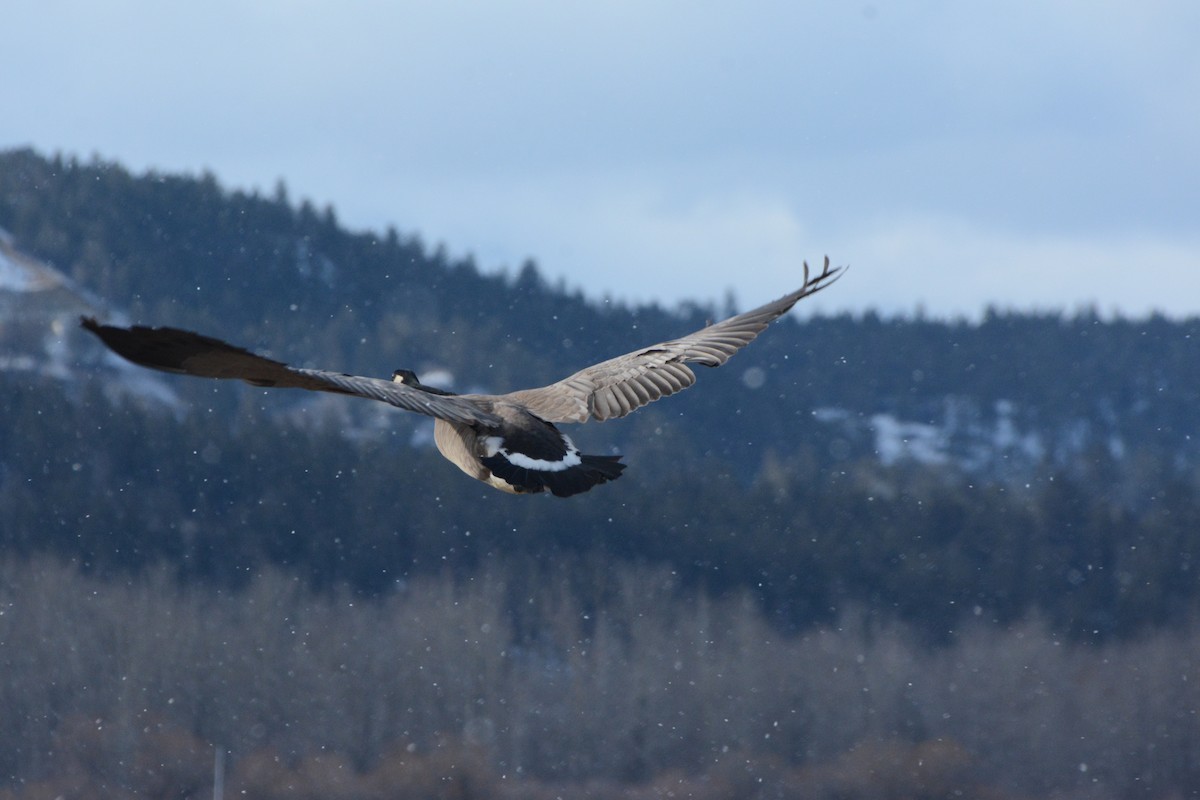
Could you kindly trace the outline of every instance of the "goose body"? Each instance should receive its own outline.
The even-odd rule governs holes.
[[[653,345],[585,368],[549,386],[497,395],[459,394],[423,385],[410,370],[396,370],[390,380],[293,367],[205,335],[171,327],[116,327],[85,317],[80,324],[123,358],[148,368],[201,377],[243,380],[255,386],[304,389],[365,397],[435,418],[434,439],[440,453],[470,476],[511,494],[548,492],[561,497],[577,494],[620,476],[625,467],[618,456],[586,455],[556,425],[619,418],[645,405],[691,386],[696,380],[689,363],[718,367],[803,298],[830,285],[842,273],[842,268],[830,269],[827,258],[821,273],[811,277],[806,263],[803,286],[779,299],[674,340]]]

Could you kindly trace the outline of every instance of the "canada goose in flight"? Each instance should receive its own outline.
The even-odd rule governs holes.
[[[538,493],[547,489],[560,498],[577,494],[619,477],[626,465],[616,456],[585,455],[555,424],[621,418],[640,407],[693,385],[696,377],[687,363],[718,367],[803,298],[830,285],[844,268],[830,269],[828,257],[820,274],[810,278],[808,264],[804,264],[804,285],[788,295],[678,339],[654,345],[593,365],[548,386],[499,395],[457,394],[423,385],[411,370],[396,370],[391,381],[326,371],[292,367],[207,336],[176,328],[135,326],[124,328],[100,324],[94,318],[83,318],[80,323],[123,358],[144,367],[201,377],[240,379],[255,386],[296,388],[360,396],[388,403],[399,408],[435,417],[434,441],[442,455],[472,477],[509,493]]]

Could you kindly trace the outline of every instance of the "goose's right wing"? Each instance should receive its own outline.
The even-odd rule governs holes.
[[[239,379],[256,386],[301,389],[359,396],[383,402],[406,410],[460,423],[494,425],[500,423],[497,418],[469,400],[458,396],[433,394],[398,382],[313,369],[295,368],[253,353],[215,338],[176,328],[135,326],[128,328],[100,324],[95,319],[83,318],[81,324],[118,355],[140,366],[175,373],[216,379]]]
[[[697,363],[710,367],[721,366],[736,352],[747,345],[772,322],[790,310],[799,300],[832,284],[845,268],[831,268],[827,257],[821,272],[813,277],[806,262],[804,266],[804,283],[799,289],[772,302],[709,326],[684,337],[654,345],[593,365],[549,386],[510,393],[504,397],[526,406],[532,413],[550,422],[582,422],[592,419],[600,421],[621,417],[647,404],[690,387],[695,381],[695,375],[688,363]]]

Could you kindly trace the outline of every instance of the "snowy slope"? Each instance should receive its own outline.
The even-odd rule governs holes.
[[[109,318],[117,316],[100,301],[77,285],[60,271],[20,250],[9,233],[0,229],[0,373],[26,373],[66,381],[77,379],[82,374],[106,373],[112,393],[130,395],[155,405],[177,406],[178,400],[168,384],[156,376],[116,358],[79,329],[78,319],[86,314]]]

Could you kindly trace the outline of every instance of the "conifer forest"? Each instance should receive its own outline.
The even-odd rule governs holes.
[[[357,399],[171,376],[124,365],[78,328],[79,317],[200,330],[289,363],[387,378],[399,367],[458,391],[498,392],[548,384],[588,364],[676,336],[773,297],[671,307],[620,304],[547,280],[534,260],[497,271],[399,230],[353,231],[280,183],[271,194],[227,190],[213,175],[135,174],[114,163],[11,150],[0,156],[0,799],[213,797],[257,798],[955,798],[1184,798],[1200,787],[1200,320],[1101,316],[1090,308],[1048,312],[988,311],[978,320],[811,314],[801,305],[718,371],[698,369],[697,387],[613,422],[571,427],[570,434],[588,452],[624,454],[623,477],[575,498],[510,497],[465,477],[433,449],[430,420]],[[872,265],[855,264],[844,280],[869,280]],[[780,295],[800,285],[799,269],[780,278]]]

